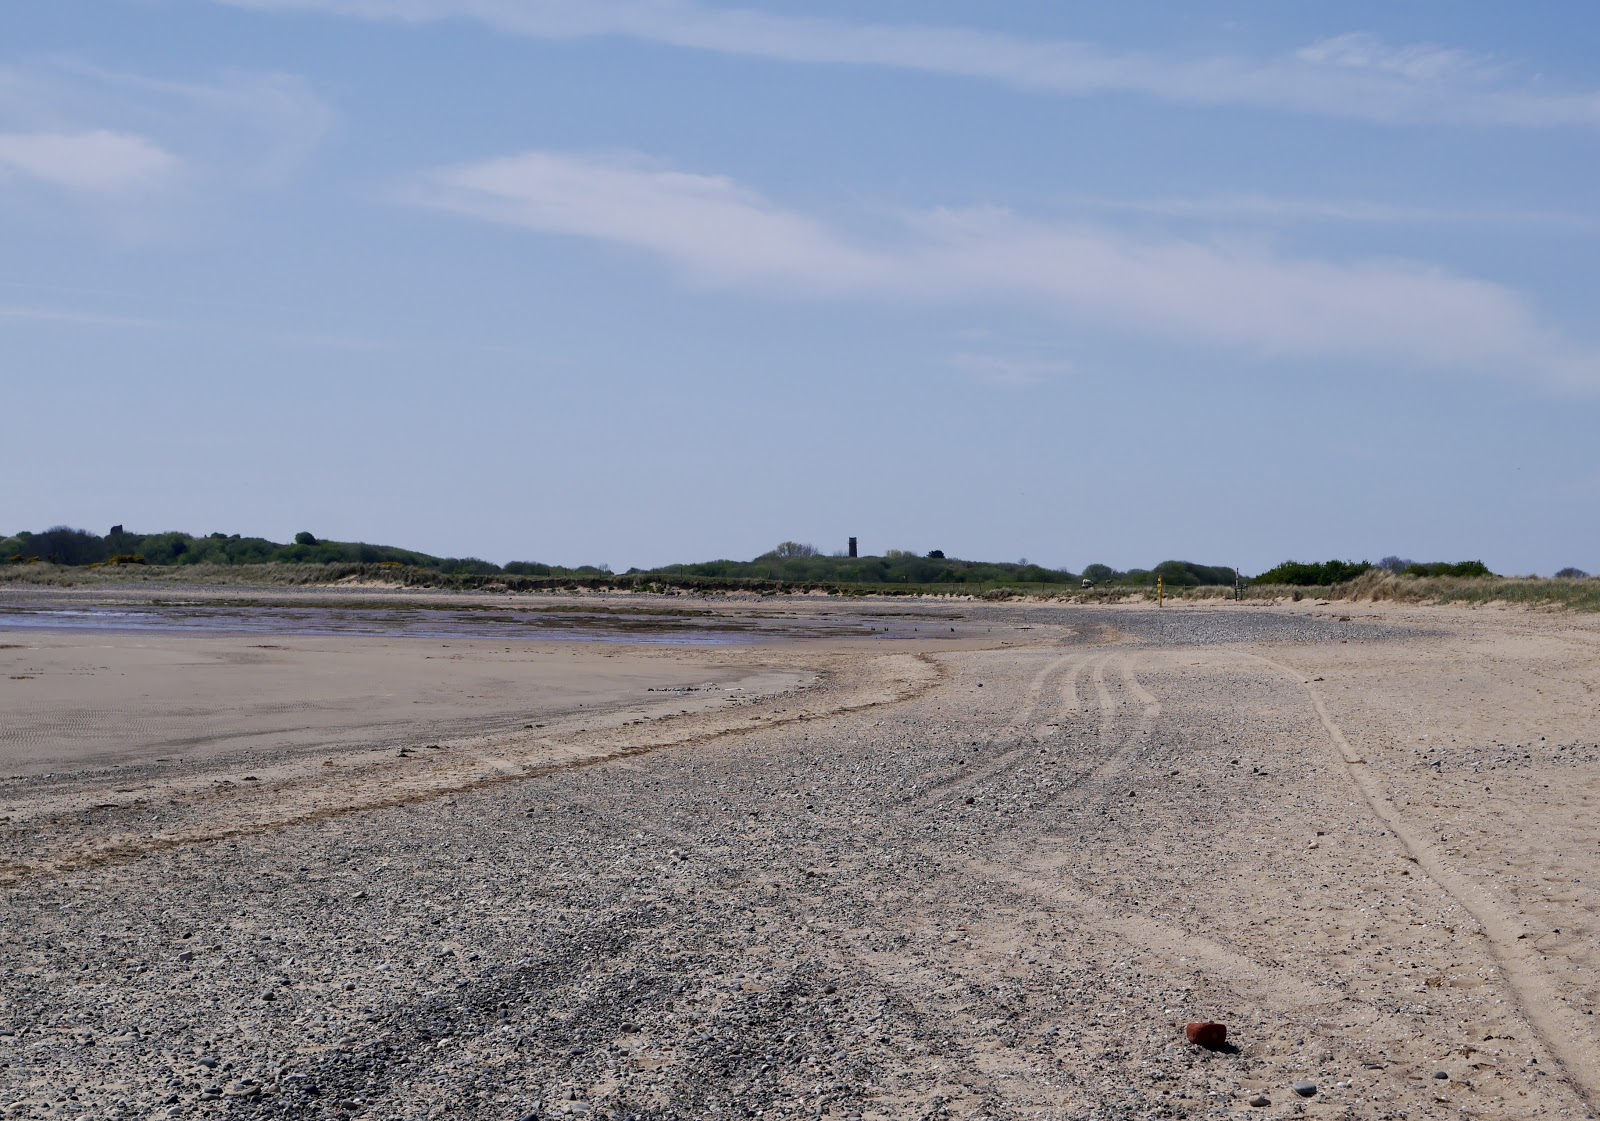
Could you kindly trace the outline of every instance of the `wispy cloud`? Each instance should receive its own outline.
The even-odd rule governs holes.
[[[986,353],[962,352],[951,356],[948,362],[951,366],[988,384],[1017,387],[1032,385],[1050,378],[1058,377],[1071,373],[1074,368],[1072,363],[1060,360],[1026,359]]]
[[[685,48],[795,63],[873,66],[987,81],[1056,95],[1131,94],[1184,105],[1242,106],[1390,123],[1450,122],[1521,126],[1600,125],[1600,92],[1549,92],[1516,84],[1508,68],[1477,55],[1432,44],[1392,46],[1362,32],[1328,39],[1287,54],[1256,59],[1223,55],[1191,56],[1114,50],[1084,41],[1033,39],[967,28],[803,18],[678,0],[218,0],[237,7],[276,11],[300,11],[413,24],[456,19],[474,21],[510,33],[545,39],[618,36]]]
[[[0,304],[0,326],[9,323],[25,327],[76,329],[87,328],[141,332],[156,331],[198,335],[217,335],[259,344],[303,349],[375,354],[415,352],[417,344],[385,338],[292,329],[274,329],[245,325],[211,316],[203,318],[169,318],[46,304]],[[130,298],[126,293],[87,292],[91,295]],[[6,287],[33,288],[41,286],[0,282]],[[479,342],[465,350],[488,350]],[[527,352],[507,347],[505,352],[523,355]],[[447,353],[460,353],[464,348],[446,347]],[[196,301],[170,301],[187,307]]]
[[[445,169],[418,179],[402,192],[403,199],[437,208],[548,232],[575,235],[653,251],[700,280],[719,283],[767,281],[825,291],[852,290],[888,281],[885,261],[873,253],[847,245],[821,224],[780,208],[725,177],[676,171],[631,154],[595,157],[531,151],[522,155]]]
[[[187,145],[196,150],[209,173],[259,185],[273,185],[295,174],[334,128],[335,114],[302,77],[281,72],[228,69],[201,80],[179,80],[102,67],[80,58],[58,58],[50,66],[57,85],[70,82],[91,98],[113,100],[152,128],[184,138]]]
[[[1600,232],[1600,220],[1586,215],[1556,211],[1413,206],[1358,200],[1290,198],[1253,194],[1231,196],[1153,199],[1076,197],[1066,200],[1067,205],[1082,210],[1142,214],[1179,219],[1266,224],[1298,223],[1302,222],[1387,225],[1450,225],[1543,228],[1577,232]]]
[[[1473,79],[1496,78],[1505,72],[1505,66],[1488,56],[1427,43],[1395,47],[1370,34],[1357,32],[1323,39],[1297,52],[1295,56],[1306,63],[1390,74],[1412,81],[1433,81],[1464,78]]]
[[[16,321],[78,327],[94,327],[141,330],[160,330],[183,329],[182,325],[141,317],[99,313],[54,307],[25,305],[0,305],[0,321]]]
[[[650,253],[699,283],[803,294],[909,302],[1027,301],[1088,324],[1241,348],[1265,357],[1358,356],[1455,371],[1478,371],[1600,390],[1600,360],[1542,324],[1518,294],[1502,286],[1407,261],[1332,261],[1281,256],[1250,242],[1138,237],[1086,223],[1047,223],[995,208],[906,212],[890,237],[870,244],[780,205],[727,178],[672,170],[637,157],[537,152],[432,171],[407,185],[401,197],[412,203],[545,233],[593,239]]]
[[[193,217],[195,202],[204,197],[279,183],[295,171],[331,127],[332,115],[301,80],[282,74],[226,72],[204,81],[177,81],[103,69],[76,58],[54,58],[0,67],[0,200],[8,187],[29,183],[96,215],[122,236],[138,240]]]
[[[181,161],[143,136],[105,130],[80,132],[0,132],[0,179],[10,173],[69,190],[103,196],[147,192],[170,183],[177,175]]]

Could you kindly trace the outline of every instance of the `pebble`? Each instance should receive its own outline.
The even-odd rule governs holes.
[[[1266,1107],[1271,1105],[1270,1099],[1263,1095],[1257,1095],[1249,1100],[1249,1105],[1256,1108]]]
[[[1317,1088],[1315,1084],[1307,1081],[1298,1081],[1292,1084],[1293,1091],[1302,1097],[1313,1097],[1317,1092]]]

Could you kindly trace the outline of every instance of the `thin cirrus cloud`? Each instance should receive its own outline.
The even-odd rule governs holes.
[[[726,177],[689,173],[663,167],[635,155],[596,157],[539,151],[440,170],[421,177],[400,192],[403,200],[479,218],[551,233],[572,235],[652,251],[703,283],[773,282],[818,293],[837,293],[893,283],[894,262],[840,240],[823,224],[776,206]]]
[[[1044,380],[1070,374],[1074,368],[1072,363],[1060,360],[1018,358],[994,354],[962,351],[950,356],[949,365],[988,384],[1004,386],[1029,386]]]
[[[174,200],[191,203],[209,187],[272,187],[293,175],[332,127],[332,114],[302,79],[272,72],[224,71],[203,80],[176,80],[102,68],[77,57],[53,57],[0,66],[0,193],[23,182],[49,189],[127,232],[143,235],[176,214]]]
[[[1142,238],[1092,224],[1038,221],[996,207],[904,212],[889,237],[869,242],[778,204],[727,177],[682,172],[635,156],[536,152],[439,169],[413,179],[399,194],[405,202],[542,233],[594,240],[651,254],[701,286],[763,289],[778,294],[924,304],[1022,301],[1088,326],[1106,326],[1235,348],[1263,358],[1358,357],[1440,370],[1488,373],[1588,391],[1600,389],[1600,361],[1541,323],[1519,295],[1504,287],[1422,264],[1388,260],[1341,262],[1281,256],[1250,242]]]
[[[273,186],[293,176],[334,128],[334,114],[305,81],[294,75],[268,71],[225,70],[201,80],[180,80],[100,67],[80,59],[59,59],[48,69],[49,81],[39,83],[42,88],[56,87],[40,99],[74,103],[95,113],[120,112],[182,139],[197,152],[208,174],[253,186]]]
[[[1230,196],[1186,198],[1130,198],[1082,197],[1065,200],[1071,205],[1082,210],[1139,214],[1171,219],[1234,222],[1249,224],[1326,223],[1382,225],[1447,225],[1539,228],[1569,232],[1600,232],[1600,219],[1576,213],[1545,210],[1504,210],[1400,205],[1359,200],[1290,198],[1251,194]]]
[[[98,327],[143,330],[171,330],[173,324],[137,316],[113,315],[69,309],[31,305],[0,305],[0,321],[13,321],[73,327]]]
[[[83,131],[0,132],[0,177],[20,177],[80,194],[104,197],[146,193],[166,187],[178,177],[183,161],[146,137],[126,132],[95,129]]]
[[[1600,124],[1600,92],[1548,91],[1518,83],[1508,67],[1484,56],[1432,44],[1390,45],[1367,33],[1353,33],[1321,40],[1293,52],[1261,58],[1120,51],[1077,40],[1037,39],[960,27],[876,24],[790,16],[676,0],[215,0],[230,6],[268,11],[303,11],[368,20],[415,24],[458,19],[533,38],[560,40],[609,36],[631,38],[675,47],[794,63],[871,66],[993,82],[1020,89],[1065,96],[1128,94],[1192,106],[1242,106],[1392,124],[1445,123],[1535,127]]]

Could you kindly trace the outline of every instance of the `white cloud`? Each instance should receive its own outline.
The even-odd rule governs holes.
[[[356,18],[416,24],[453,19],[472,20],[510,33],[545,39],[621,36],[692,49],[797,63],[874,66],[975,79],[1060,95],[1128,93],[1186,105],[1243,106],[1391,123],[1466,122],[1527,126],[1600,125],[1600,93],[1533,92],[1507,82],[1505,69],[1478,56],[1429,44],[1394,47],[1362,32],[1324,40],[1288,55],[1251,59],[1222,55],[1196,57],[1113,50],[1083,41],[1030,39],[972,29],[904,24],[886,25],[789,16],[678,0],[217,0],[232,6],[275,11],[309,11]]]
[[[1404,261],[1337,262],[1286,257],[1248,243],[1135,237],[1094,225],[1033,221],[999,209],[942,210],[904,214],[896,238],[878,245],[860,242],[724,178],[673,171],[634,157],[533,153],[429,172],[402,192],[406,201],[536,231],[598,240],[650,253],[703,283],[882,301],[1033,303],[1085,324],[1208,342],[1274,358],[1345,356],[1495,374],[1600,389],[1600,362],[1542,325],[1517,294],[1499,285]]]
[[[195,221],[210,203],[232,192],[275,186],[294,173],[331,127],[331,115],[301,79],[281,74],[226,72],[202,82],[181,82],[101,69],[75,58],[56,58],[0,67],[0,201],[24,182],[47,188],[78,211],[86,211],[121,239],[139,242]],[[38,212],[27,202],[31,221]]]
[[[67,190],[98,195],[113,195],[147,192],[168,185],[176,176],[182,161],[144,137],[122,132],[94,130],[81,132],[0,132],[0,173],[20,175]]]
[[[651,250],[701,279],[713,282],[770,281],[824,289],[857,288],[879,279],[883,263],[872,254],[846,246],[821,225],[774,206],[725,178],[680,172],[653,165],[638,157],[578,157],[546,152],[531,153],[448,169],[423,177],[405,195],[413,202],[542,231],[575,235]]]
[[[49,77],[57,89],[71,82],[75,98],[87,102],[78,112],[122,113],[150,128],[182,138],[212,176],[266,186],[278,184],[299,169],[333,128],[335,115],[302,78],[286,73],[224,70],[205,80],[175,80],[98,67],[80,59],[56,60]]]

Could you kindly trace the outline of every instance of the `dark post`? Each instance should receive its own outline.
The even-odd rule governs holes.
[[[857,538],[853,536],[848,539],[848,556],[855,559],[858,555]]]

